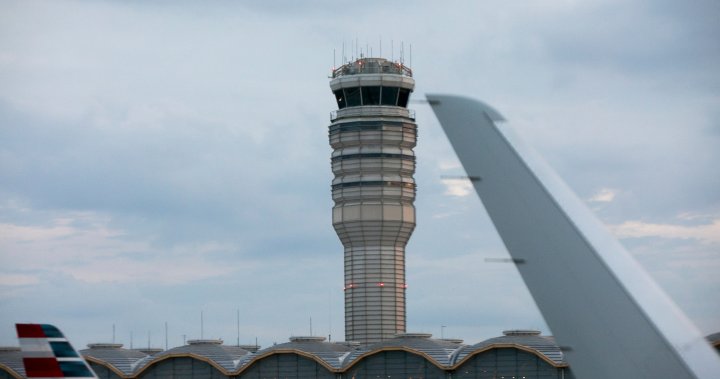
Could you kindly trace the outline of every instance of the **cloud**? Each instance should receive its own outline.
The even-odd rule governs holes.
[[[648,223],[640,221],[627,221],[621,224],[609,227],[619,238],[631,238],[654,237],[670,239],[693,239],[706,244],[720,244],[720,218],[715,218],[712,223],[692,226],[673,224],[668,224]]]
[[[23,286],[36,284],[40,282],[38,278],[32,275],[16,274],[0,274],[0,286]]]
[[[440,170],[445,171],[457,169],[462,168],[462,166],[458,159],[451,160],[445,159],[440,161],[437,165]]]
[[[462,214],[463,213],[459,212],[455,211],[457,212],[446,212],[433,214],[432,217],[436,219],[442,219],[458,215]]]
[[[469,179],[461,178],[446,178],[440,180],[446,187],[444,195],[459,197],[465,197],[473,193],[473,188],[472,184]]]
[[[709,222],[716,218],[715,214],[707,212],[683,212],[679,214],[678,213],[677,218],[684,221],[693,221],[697,222],[700,221],[704,221]]]
[[[64,212],[61,216],[52,218],[43,225],[22,225],[10,223],[0,224],[0,244],[5,267],[23,266],[30,269],[41,269],[69,261],[82,260],[112,256],[119,251],[130,251],[142,249],[141,245],[118,238],[124,234],[122,231],[110,228],[107,216],[94,214],[93,212]]]
[[[240,250],[235,247],[211,242],[180,245],[170,248],[155,246],[144,237],[128,236],[124,231],[110,227],[112,219],[105,215],[88,212],[64,212],[59,216],[49,221],[47,225],[20,225],[9,223],[0,223],[0,259],[3,263],[3,275],[0,284],[13,285],[39,283],[42,276],[69,276],[85,283],[120,282],[174,284],[196,281],[216,276],[227,275],[237,270],[237,266],[216,260],[212,257],[220,252]],[[244,268],[250,267],[246,260]]]
[[[618,193],[618,191],[613,189],[607,188],[603,188],[599,190],[588,199],[588,201],[593,202],[599,202],[608,203],[613,201]]]
[[[57,225],[49,227],[45,227],[23,226],[4,223],[5,224],[0,224],[0,244],[9,243],[11,239],[18,242],[23,241],[44,241],[62,237],[70,236],[75,232],[73,228],[65,225]],[[60,223],[64,220],[56,220],[56,222]]]

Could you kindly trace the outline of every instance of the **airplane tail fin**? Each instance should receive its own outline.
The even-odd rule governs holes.
[[[62,378],[98,378],[82,357],[71,345],[57,327],[47,324],[15,324],[23,356],[23,364],[25,368],[27,378],[43,378],[47,379]]]

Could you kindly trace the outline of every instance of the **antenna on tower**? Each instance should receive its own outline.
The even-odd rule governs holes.
[[[342,48],[342,61],[344,65],[347,61],[345,51],[345,42],[343,39]]]
[[[382,38],[380,35],[379,40],[379,57],[382,57]]]
[[[236,318],[237,324],[237,346],[241,345],[240,344],[240,310],[238,307],[237,312],[237,320]]]
[[[200,322],[201,330],[201,334],[200,339],[204,339],[204,317],[203,312],[201,309]]]
[[[116,333],[115,324],[112,324],[112,342],[114,345],[115,341],[115,337]]]
[[[391,61],[394,61],[394,42],[395,41],[391,40]]]
[[[310,316],[310,336],[314,335],[313,334],[312,325],[312,316]]]

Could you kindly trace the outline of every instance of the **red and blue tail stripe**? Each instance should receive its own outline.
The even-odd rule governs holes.
[[[27,378],[43,378],[47,379],[62,378],[97,378],[85,361],[70,344],[59,329],[52,325],[46,324],[16,324],[17,331],[23,356],[23,362]]]

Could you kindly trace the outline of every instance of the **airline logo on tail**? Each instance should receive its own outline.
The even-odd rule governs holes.
[[[15,324],[23,356],[23,362],[27,378],[44,378],[48,379],[59,378],[98,378],[85,361],[70,344],[57,327],[47,324]]]

